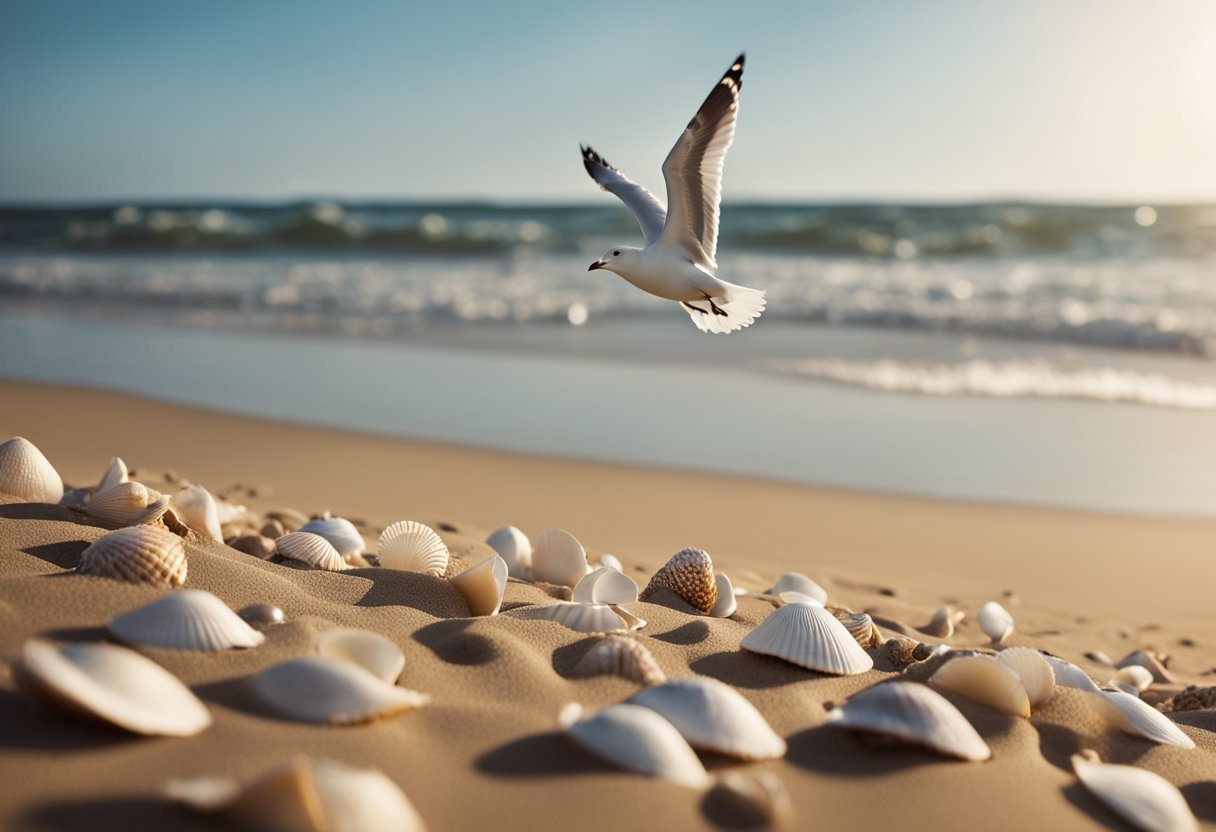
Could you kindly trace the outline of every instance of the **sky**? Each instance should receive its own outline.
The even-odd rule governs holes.
[[[725,167],[725,200],[960,200],[1018,198],[1096,202],[1216,201],[1216,3],[1209,0],[1021,0],[1011,3],[928,0],[655,3],[651,0],[587,3],[360,2],[5,0],[0,10],[0,201],[75,201],[129,198],[288,198],[311,197],[594,201],[599,196],[581,168],[577,144],[588,142],[629,175],[662,193],[660,162],[711,86],[742,49],[748,54],[737,136]]]

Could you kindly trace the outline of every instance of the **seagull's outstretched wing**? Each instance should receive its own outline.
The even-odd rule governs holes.
[[[666,217],[666,210],[662,203],[644,187],[632,181],[609,163],[589,146],[581,146],[585,169],[600,188],[613,194],[622,200],[632,213],[639,224],[643,233],[646,245],[653,243],[660,235],[664,228]]]
[[[723,164],[726,153],[733,141],[745,57],[741,54],[709,94],[672,149],[663,165],[670,210],[661,237],[662,244],[681,249],[698,265],[715,270]]]

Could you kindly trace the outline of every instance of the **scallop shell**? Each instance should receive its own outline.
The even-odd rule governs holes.
[[[1199,824],[1179,789],[1159,775],[1141,768],[1123,765],[1103,764],[1094,752],[1088,751],[1070,758],[1077,777],[1096,798],[1133,825],[1146,832],[1199,832]]]
[[[22,437],[16,437],[0,444],[0,492],[31,502],[57,504],[64,495],[63,481],[52,465],[35,445]]]
[[[1025,687],[1017,673],[1009,667],[986,655],[968,655],[954,658],[941,666],[929,679],[931,684],[954,692],[999,711],[1016,716],[1029,717],[1031,712],[1029,699]]]
[[[650,709],[638,705],[620,704],[605,707],[593,716],[584,718],[581,704],[569,703],[561,711],[559,721],[567,736],[587,751],[623,769],[671,781],[695,789],[706,788],[712,780],[695,753],[671,723]]]
[[[405,665],[405,657],[401,649],[392,641],[374,632],[356,628],[335,628],[322,632],[316,639],[317,652],[322,657],[347,661],[359,666],[391,685],[396,683]]]
[[[785,592],[796,592],[814,599],[821,604],[826,604],[828,594],[821,586],[807,576],[797,572],[788,572],[781,575],[773,586],[767,590],[766,594],[778,596]]]
[[[980,607],[977,617],[981,629],[995,644],[999,644],[1014,631],[1014,622],[1011,614],[998,603],[989,601]]]
[[[607,553],[600,556],[599,561],[599,566],[612,569],[622,573],[624,570],[623,565],[619,559],[613,555]]]
[[[277,554],[290,560],[302,563],[314,568],[329,571],[344,571],[351,568],[328,540],[320,535],[305,531],[289,532],[275,541]]]
[[[1153,682],[1164,683],[1170,683],[1175,681],[1174,677],[1170,674],[1161,661],[1156,655],[1142,650],[1133,652],[1117,663],[1115,667],[1121,669],[1133,666],[1139,666],[1148,670],[1152,674]]]
[[[437,577],[445,576],[449,561],[449,550],[439,534],[425,525],[414,521],[400,521],[389,525],[379,537],[377,553],[382,567],[422,573]]]
[[[646,688],[633,696],[628,702],[649,708],[668,720],[692,747],[748,760],[776,759],[785,755],[786,745],[756,708],[735,689],[714,679],[698,677],[668,681],[663,684]]]
[[[1115,677],[1119,681],[1131,686],[1138,692],[1147,689],[1154,681],[1152,672],[1146,668],[1140,665],[1131,664],[1119,669]]]
[[[946,699],[925,685],[907,682],[890,682],[873,686],[859,693],[843,705],[828,712],[827,722],[841,727],[887,735],[928,748],[942,754],[970,761],[981,761],[991,758],[991,750],[966,718]]]
[[[1057,657],[1043,654],[1043,657],[1052,668],[1056,684],[1062,686],[1095,693],[1099,692],[1100,688],[1085,672],[1075,665],[1063,659]]]
[[[666,677],[649,650],[639,641],[623,636],[612,635],[604,637],[585,653],[572,670],[575,677],[590,677],[602,675],[615,675],[643,685],[656,685],[666,681]]]
[[[873,667],[873,661],[844,626],[822,606],[806,603],[792,603],[778,608],[742,639],[741,646],[744,650],[777,657],[806,668],[836,675],[851,675],[865,672]]]
[[[737,611],[737,599],[731,581],[725,573],[715,573],[715,580],[717,597],[710,613],[711,617],[726,618],[731,617]]]
[[[639,597],[644,601],[661,589],[668,588],[700,612],[708,614],[712,611],[717,599],[717,589],[711,557],[705,551],[690,546],[673,555],[666,564],[657,571]]]
[[[321,518],[313,519],[301,526],[297,531],[307,532],[319,535],[329,541],[344,560],[362,554],[366,547],[366,543],[356,527],[350,521],[343,518],[330,516],[327,511]]]
[[[266,706],[282,716],[299,721],[321,724],[342,725],[364,723],[424,706],[431,700],[429,695],[391,685],[359,666],[347,661],[321,657],[310,657],[292,660],[275,665],[253,677],[251,683],[253,689]]]
[[[508,577],[508,567],[503,559],[495,554],[453,577],[450,581],[464,597],[473,616],[483,616],[496,615],[500,609]]]
[[[492,533],[485,541],[507,564],[509,576],[525,580],[531,580],[533,554],[532,545],[526,534],[514,526],[505,526]]]
[[[863,649],[876,648],[882,644],[883,638],[870,616],[865,613],[854,613],[841,610],[834,609],[830,610],[844,626]]]
[[[600,567],[590,572],[574,586],[573,597],[574,602],[589,603],[622,604],[638,601],[638,586],[633,580],[619,571],[606,567]]]
[[[961,619],[963,613],[953,611],[949,605],[941,605],[926,625],[918,628],[921,632],[937,638],[948,639],[953,635],[956,621]]]
[[[128,526],[132,526],[153,523],[161,517],[169,507],[170,499],[167,495],[159,495],[137,482],[127,481],[113,486],[102,492],[94,493],[84,508],[86,515],[111,523]]]
[[[95,490],[95,493],[100,493],[115,485],[129,481],[129,472],[126,464],[121,458],[116,457],[111,460],[98,485]]]
[[[160,598],[146,605],[113,618],[107,625],[109,632],[117,638],[132,645],[215,652],[235,648],[249,648],[263,644],[265,637],[251,627],[217,597],[203,590],[187,589]]]
[[[212,494],[201,485],[188,485],[173,496],[169,505],[180,521],[194,531],[205,535],[216,542],[223,542],[223,534],[221,530],[217,503]]]
[[[554,621],[574,631],[588,633],[624,631],[629,628],[609,605],[562,602],[553,605],[523,607],[510,611],[511,616],[525,619]]]
[[[1119,691],[1100,691],[1092,694],[1095,709],[1112,726],[1130,735],[1142,737],[1160,744],[1174,745],[1189,749],[1195,747],[1195,743],[1170,719],[1134,695]]]
[[[1043,655],[1037,651],[1026,647],[1012,647],[1001,651],[996,657],[997,661],[1013,670],[1020,678],[1026,691],[1030,707],[1034,709],[1049,698],[1055,690],[1055,675],[1051,665]]]
[[[104,644],[76,644],[59,647],[45,641],[33,639],[24,644],[18,680],[28,691],[66,710],[99,719],[140,735],[193,736],[211,725],[211,715],[201,701],[173,675],[142,655],[123,647]]]
[[[788,821],[793,816],[793,804],[788,791],[774,772],[762,770],[752,771],[726,771],[719,776],[707,800],[718,806],[732,820],[721,825],[738,828],[774,828]]]
[[[584,548],[574,536],[562,529],[550,529],[540,533],[532,552],[532,572],[534,580],[559,585],[574,587],[589,571]]]
[[[97,539],[83,551],[77,573],[100,576],[128,582],[157,585],[180,586],[185,583],[187,575],[187,556],[182,539],[162,528],[143,525],[127,527],[110,532]]]

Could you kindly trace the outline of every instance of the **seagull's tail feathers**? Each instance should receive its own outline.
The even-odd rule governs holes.
[[[704,332],[718,334],[729,333],[750,326],[763,312],[767,303],[764,291],[722,282],[722,286],[727,290],[725,297],[714,298],[714,304],[722,314],[715,312],[708,301],[682,304],[698,328]]]

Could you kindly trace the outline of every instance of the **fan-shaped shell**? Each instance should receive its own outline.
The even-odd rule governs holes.
[[[1031,712],[1028,695],[1020,678],[1014,670],[986,655],[969,655],[956,657],[942,665],[929,679],[932,684],[959,694],[996,710],[1016,716],[1029,717]]]
[[[559,720],[568,737],[589,752],[623,769],[672,781],[691,788],[704,788],[710,784],[710,777],[695,753],[671,723],[650,709],[638,705],[620,704],[604,708],[593,716],[584,719],[581,706],[570,702],[562,710]]]
[[[1119,691],[1100,691],[1091,695],[1097,711],[1112,726],[1130,735],[1142,737],[1160,744],[1176,745],[1185,748],[1195,748],[1195,743],[1170,719],[1134,695]]]
[[[863,649],[876,648],[882,644],[883,640],[882,636],[869,614],[848,612],[843,610],[831,609],[830,611],[844,626]]]
[[[991,758],[990,749],[968,721],[949,701],[925,685],[907,682],[890,682],[873,686],[859,693],[842,706],[829,711],[826,721],[841,727],[887,735],[951,756],[970,761],[981,761]]]
[[[733,616],[737,609],[737,600],[733,586],[726,573],[715,573],[716,599],[710,613],[711,617],[727,618]]]
[[[223,535],[220,522],[217,502],[211,493],[201,485],[188,485],[172,496],[169,506],[181,522],[196,532],[205,535],[216,542],[223,542]]]
[[[563,602],[555,604],[517,608],[509,613],[514,617],[536,620],[547,620],[556,622],[574,631],[589,633],[623,631],[627,629],[626,625],[613,609],[607,605]]]
[[[485,541],[507,564],[509,576],[529,581],[532,576],[533,549],[531,542],[525,533],[513,526],[505,526],[492,533]]]
[[[539,535],[532,552],[532,572],[534,580],[559,585],[574,587],[589,572],[585,551],[580,542],[570,533],[561,529],[549,529]]]
[[[170,499],[167,495],[159,495],[137,482],[129,481],[114,485],[102,492],[94,493],[83,510],[90,516],[111,523],[130,526],[153,523],[161,517],[169,507]]]
[[[447,570],[449,559],[449,550],[439,534],[424,524],[408,520],[393,523],[384,530],[378,541],[377,553],[382,567],[422,573],[437,577],[443,577]]]
[[[775,656],[800,666],[826,673],[841,675],[851,675],[865,672],[873,667],[873,661],[844,626],[822,606],[808,603],[792,603],[778,608],[742,639],[741,647],[752,652]]]
[[[171,594],[114,618],[107,625],[108,632],[128,644],[184,650],[219,651],[235,648],[248,648],[263,644],[265,637],[243,620],[216,596],[203,590],[185,589]]]
[[[1155,773],[1136,767],[1102,763],[1093,751],[1072,756],[1071,761],[1078,778],[1095,797],[1133,825],[1145,832],[1198,832],[1200,827],[1186,800],[1177,787]]]
[[[674,680],[643,689],[628,701],[651,709],[669,721],[692,747],[748,760],[776,759],[785,755],[786,744],[754,706],[736,690],[714,679],[700,677]]]
[[[1072,663],[1054,656],[1044,655],[1043,657],[1052,668],[1056,684],[1062,686],[1095,693],[1101,690],[1089,675]]]
[[[710,614],[717,600],[717,587],[711,557],[703,550],[690,546],[673,555],[666,564],[657,571],[639,597],[644,601],[661,589],[669,589],[701,613]]]
[[[1014,631],[1014,622],[1010,613],[998,603],[990,601],[982,605],[978,613],[977,618],[981,629],[994,643],[999,644]]]
[[[97,539],[82,553],[77,573],[95,575],[130,582],[156,585],[180,586],[185,583],[187,574],[187,561],[184,543],[180,538],[164,529],[145,525],[127,527],[110,532]]]
[[[296,530],[319,535],[329,541],[344,560],[361,555],[366,547],[366,543],[356,527],[350,521],[343,518],[330,516],[327,512],[323,517],[311,520]]]
[[[314,568],[329,571],[344,571],[351,568],[328,539],[314,533],[303,531],[289,532],[275,541],[276,553],[285,558],[302,563]]]
[[[389,684],[395,684],[405,666],[405,657],[401,649],[392,641],[374,632],[356,628],[335,628],[322,632],[316,639],[317,652],[322,657],[347,661],[356,664]]]
[[[630,603],[638,600],[638,588],[636,582],[619,571],[606,567],[600,567],[590,572],[574,586],[573,601],[587,603],[619,604]]]
[[[778,596],[785,592],[796,592],[814,599],[821,604],[826,604],[828,594],[820,585],[805,575],[797,572],[788,572],[781,575],[774,585],[767,590],[766,594]]]
[[[603,675],[615,675],[643,685],[655,685],[666,681],[666,677],[649,650],[639,641],[624,636],[610,635],[604,637],[588,650],[574,667],[573,672],[574,677],[589,677]]]
[[[996,659],[1016,673],[1022,681],[1027,694],[1030,707],[1035,708],[1050,697],[1055,688],[1055,675],[1051,665],[1042,654],[1035,650],[1025,647],[1010,647],[997,654]]]
[[[1131,686],[1138,692],[1147,689],[1154,681],[1152,673],[1146,668],[1142,666],[1132,664],[1119,669],[1116,674],[1115,679]]]
[[[115,485],[129,481],[129,474],[128,467],[120,457],[116,457],[111,460],[98,485],[95,490],[95,493],[100,493]]]
[[[56,504],[62,499],[64,492],[62,479],[51,464],[35,445],[22,437],[16,437],[0,444],[0,492],[31,502]]]
[[[1150,672],[1154,682],[1163,683],[1170,683],[1175,681],[1162,662],[1153,654],[1140,650],[1132,653],[1125,657],[1116,664],[1116,668],[1122,669],[1132,666],[1141,666]]]
[[[309,657],[292,660],[275,665],[255,676],[251,682],[253,689],[266,706],[278,714],[299,721],[322,724],[342,725],[363,723],[421,707],[430,701],[429,695],[388,684],[352,662],[322,657]]]
[[[59,647],[34,638],[24,644],[18,679],[29,691],[59,707],[108,722],[136,734],[174,736],[193,736],[211,725],[211,714],[185,685],[154,662],[127,648],[104,644],[76,644]]]
[[[500,609],[508,577],[508,567],[503,559],[495,554],[452,578],[451,582],[465,598],[473,616],[496,615]]]

